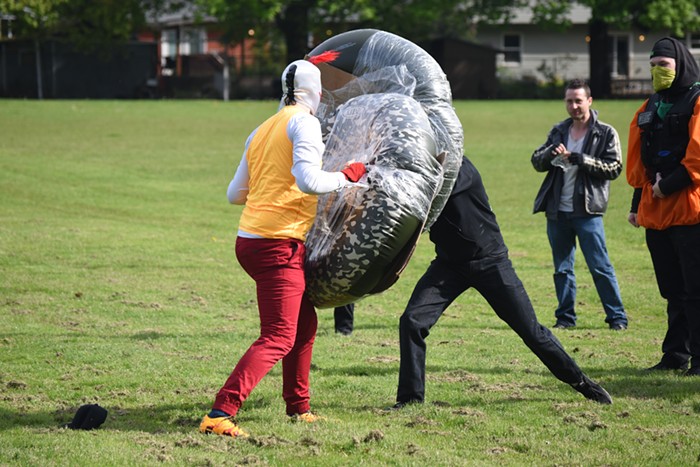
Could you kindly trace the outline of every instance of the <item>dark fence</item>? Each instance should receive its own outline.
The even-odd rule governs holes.
[[[645,98],[654,93],[651,79],[633,79],[617,78],[612,80],[611,85],[611,93],[613,98]]]
[[[41,70],[42,93],[44,98],[74,99],[157,98],[222,98],[224,85],[223,63],[206,54],[181,57],[179,76],[158,76],[158,52],[156,43],[133,42],[116,48],[107,55],[89,54],[77,51],[69,44],[58,41],[44,41],[39,46]],[[452,87],[453,99],[513,98],[558,98],[562,93],[560,86],[546,85],[526,80],[499,83],[496,78],[495,61],[496,50],[463,41],[440,40],[422,45],[442,66]],[[37,55],[33,41],[7,41],[0,41],[0,97],[19,98],[38,98]],[[247,72],[243,75],[230,74],[230,99],[256,99],[279,98],[281,91],[278,77]],[[630,79],[618,78],[611,81],[611,95],[615,98],[644,98],[653,92],[650,79]]]
[[[157,44],[135,42],[123,45],[106,54],[89,54],[75,50],[71,45],[57,41],[46,41],[39,44],[41,72],[42,92],[44,98],[78,99],[85,98],[142,98],[155,97],[157,93],[157,69],[158,63]],[[0,45],[0,96],[15,98],[38,98],[38,82],[37,55],[34,41],[2,41]]]

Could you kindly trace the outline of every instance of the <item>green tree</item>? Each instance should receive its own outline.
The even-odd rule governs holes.
[[[15,16],[14,33],[16,37],[29,39],[33,41],[35,53],[37,95],[39,99],[43,99],[42,67],[40,45],[43,40],[53,35],[58,28],[61,20],[59,9],[66,0],[0,0],[0,12]]]
[[[376,28],[394,33],[415,42],[419,42],[439,37],[468,37],[480,22],[508,21],[512,16],[514,7],[523,7],[527,5],[527,0],[347,0],[341,3],[329,1],[317,10],[326,14],[325,20],[342,15],[353,18],[362,27]],[[334,17],[327,13],[335,13]]]
[[[245,42],[249,29],[255,29],[257,37],[268,37],[275,29],[283,34],[288,62],[304,55],[309,50],[308,35],[312,31],[318,44],[326,35],[326,29],[336,34],[350,28],[365,27],[376,28],[392,32],[417,42],[440,36],[469,38],[481,22],[509,21],[515,8],[532,8],[536,22],[543,27],[564,28],[568,26],[565,14],[571,10],[572,2],[565,0],[285,0],[197,0],[178,2],[163,0],[105,0],[93,9],[89,8],[90,0],[0,0],[0,8],[4,4],[34,3],[49,8],[49,13],[62,8],[72,13],[67,16],[80,19],[79,24],[90,30],[95,25],[107,33],[103,36],[105,44],[124,35],[147,3],[152,8],[174,3],[196,4],[204,13],[217,17],[223,33],[222,39],[226,45]],[[596,95],[603,97],[610,95],[610,63],[608,59],[609,27],[626,28],[633,26],[645,31],[667,30],[677,35],[700,28],[700,12],[697,0],[577,0],[581,4],[591,7],[592,16],[589,23],[589,50],[591,87]],[[93,21],[87,21],[75,13],[94,11],[89,17]],[[107,17],[99,15],[117,6],[119,8]],[[87,35],[77,32],[76,42]]]
[[[222,38],[224,45],[241,43],[245,41],[249,30],[256,30],[256,36],[268,37],[274,28],[282,33],[286,47],[286,54],[288,62],[301,57],[308,51],[307,37],[310,30],[310,21],[313,11],[325,0],[239,0],[234,2],[227,0],[195,0],[202,11],[217,18],[223,33]],[[315,16],[315,21],[320,18]]]
[[[283,34],[286,47],[287,62],[300,58],[309,51],[308,33],[313,33],[316,44],[326,37],[326,31],[331,30],[334,35],[350,28],[366,27],[385,30],[418,42],[437,36],[463,36],[468,25],[481,20],[498,20],[508,18],[514,6],[527,6],[527,0],[288,0],[241,0],[233,2],[228,0],[195,0],[203,11],[217,18],[224,32],[224,39],[230,43],[239,43],[245,40],[248,29],[264,32],[274,28]]]
[[[318,0],[318,11],[326,13],[326,20],[333,17],[327,13],[338,12],[346,17],[354,16],[356,23],[365,27],[374,27],[393,32],[414,41],[422,41],[438,36],[469,38],[480,23],[509,22],[515,8],[531,8],[535,23],[545,28],[563,29],[570,25],[565,15],[571,10],[573,2],[566,0],[343,0],[334,2]],[[593,92],[600,97],[610,96],[611,86],[611,63],[608,59],[610,38],[608,32],[610,28],[628,29],[630,25],[643,31],[668,31],[672,34],[680,36],[689,31],[700,30],[700,2],[693,0],[577,0],[580,4],[590,7],[589,37],[590,81]],[[325,24],[317,19],[313,23]]]
[[[282,9],[285,2],[281,0],[194,0],[201,13],[210,15],[218,19],[222,34],[222,40],[227,44],[236,44],[246,39],[249,29],[269,28],[275,17]]]
[[[132,38],[135,31],[145,25],[145,14],[178,7],[182,2],[161,0],[0,0],[0,12],[15,16],[14,29],[15,37],[19,39],[28,39],[34,42],[37,84],[37,98],[43,99],[41,43],[48,39],[64,40],[71,43],[79,50],[87,52],[98,52],[104,55],[110,53],[115,47]]]
[[[135,32],[146,26],[146,13],[155,12],[165,8],[164,2],[155,0],[64,0],[57,9],[61,19],[59,32],[62,37],[74,45],[77,49],[87,52],[96,52],[106,56],[113,52],[115,47],[133,38]]]
[[[15,36],[26,38],[37,37],[43,39],[57,37],[70,39],[74,43],[85,48],[94,48],[102,44],[111,44],[131,38],[136,29],[145,24],[145,15],[150,12],[176,9],[188,2],[168,0],[0,0],[0,12],[15,15]]]

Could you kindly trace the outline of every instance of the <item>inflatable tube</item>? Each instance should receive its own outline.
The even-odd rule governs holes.
[[[316,307],[325,308],[343,305],[385,290],[395,283],[411,256],[421,232],[429,227],[442,210],[453,187],[462,157],[462,128],[452,107],[449,83],[437,62],[418,46],[396,35],[376,30],[364,29],[338,35],[321,44],[310,53],[308,59],[318,64],[322,74],[324,94],[316,115],[321,122],[326,144],[323,170],[340,170],[348,162],[354,160],[365,162],[369,168],[367,178],[358,186],[320,196],[316,220],[307,237],[307,293]]]
[[[325,308],[354,302],[366,296],[383,291],[395,282],[422,229],[435,196],[442,185],[443,168],[435,157],[436,143],[427,117],[415,100],[401,94],[373,94],[350,99],[339,111],[332,131],[327,139],[325,170],[340,170],[345,163],[345,155],[350,154],[361,160],[369,160],[370,170],[362,184],[320,197],[316,219],[306,239],[307,254],[306,263],[307,293],[316,307]]]
[[[439,154],[446,154],[443,162],[444,174],[444,184],[433,203],[425,226],[426,230],[433,223],[444,207],[454,184],[463,154],[463,129],[453,107],[449,82],[439,64],[424,50],[412,42],[394,34],[373,29],[361,29],[340,34],[330,38],[319,45],[308,54],[311,61],[325,54],[331,54],[336,58],[324,63],[355,78],[371,76],[371,84],[354,80],[339,89],[328,89],[324,81],[324,96],[322,106],[317,114],[322,123],[332,118],[339,105],[351,98],[362,94],[392,92],[397,92],[397,81],[384,79],[375,82],[377,73],[391,74],[393,69],[405,67],[405,73],[414,80],[414,86],[405,88],[403,92],[418,101],[427,115],[436,136]]]

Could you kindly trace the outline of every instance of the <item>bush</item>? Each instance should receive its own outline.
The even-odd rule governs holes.
[[[497,98],[502,99],[557,99],[562,97],[564,92],[564,82],[560,79],[545,82],[538,80],[532,76],[526,76],[519,79],[510,77],[499,79]]]

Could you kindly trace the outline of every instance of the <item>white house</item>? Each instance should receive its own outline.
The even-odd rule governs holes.
[[[511,78],[516,79],[529,78],[539,81],[549,81],[555,77],[567,80],[573,78],[589,78],[588,23],[591,17],[590,8],[574,3],[567,17],[572,25],[564,32],[545,30],[533,23],[530,9],[517,9],[513,19],[507,24],[497,24],[479,27],[476,41],[503,51],[496,56],[499,78],[506,79]],[[651,91],[651,82],[648,63],[650,50],[655,41],[669,34],[661,32],[643,33],[639,31],[609,29],[608,59],[611,64],[613,94],[618,95],[644,93]],[[696,58],[700,60],[700,31],[685,36],[685,42]]]

